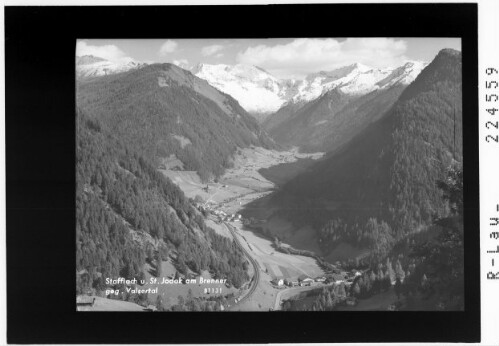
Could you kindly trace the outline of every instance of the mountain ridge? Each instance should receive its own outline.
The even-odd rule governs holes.
[[[321,71],[309,74],[303,80],[289,79],[279,79],[258,66],[244,65],[240,64],[232,65],[220,64],[216,65],[206,64],[198,64],[190,71],[201,78],[206,79],[209,83],[236,98],[248,112],[253,113],[271,114],[286,106],[289,102],[296,103],[307,102],[318,98],[325,92],[338,88],[348,94],[364,95],[377,89],[389,87],[398,83],[409,84],[427,63],[416,61],[412,61],[395,68],[375,69],[359,63],[350,64],[330,71]]]
[[[356,94],[365,94],[379,88],[383,88],[398,82],[409,83],[419,72],[407,73],[406,81],[394,81],[390,77],[391,71],[402,70],[407,63],[394,69],[377,69],[358,63],[349,64],[330,71],[321,71],[309,74],[303,80],[277,78],[267,71],[259,66],[240,64],[231,65],[199,63],[191,68],[182,68],[201,78],[206,80],[213,86],[236,99],[246,111],[262,119],[290,103],[301,103],[310,101],[320,97],[323,93],[335,88],[341,88],[345,93]],[[79,79],[92,78],[124,72],[134,69],[139,69],[151,64],[129,58],[125,58],[115,61],[107,60],[103,58],[90,55],[76,56],[76,74]],[[422,62],[411,62],[416,65],[421,66]],[[368,74],[376,74],[373,80]],[[381,83],[381,79],[385,79],[386,83]]]
[[[201,79],[175,65],[166,63],[148,65],[138,69],[133,69],[126,72],[77,82],[77,103],[92,118],[98,119],[103,125],[127,139],[134,149],[158,165],[163,161],[174,155],[184,164],[185,169],[198,171],[203,180],[212,179],[222,174],[225,168],[230,167],[233,153],[239,148],[251,145],[267,147],[275,147],[273,141],[262,131],[254,118],[250,115],[230,96],[221,92]]]
[[[462,161],[461,55],[444,52],[439,53],[435,58],[411,84],[401,92],[397,100],[384,115],[335,151],[331,152],[322,160],[284,185],[274,196],[269,207],[277,208],[277,215],[292,221],[298,225],[311,224],[315,228],[322,247],[325,251],[331,251],[339,242],[344,241],[360,246],[368,247],[378,256],[384,256],[394,241],[431,223],[435,215],[445,215],[447,209],[439,190],[435,188],[437,180],[444,179],[446,168]],[[456,116],[456,148],[453,148],[453,120]]]
[[[85,79],[98,77],[120,73],[129,71],[135,69],[139,69],[149,64],[137,61],[131,58],[124,58],[116,61],[112,61],[91,55],[86,55],[82,56],[76,56],[76,77],[79,79]]]

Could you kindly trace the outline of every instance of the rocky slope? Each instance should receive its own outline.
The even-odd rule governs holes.
[[[147,64],[133,60],[134,59],[128,58],[122,59],[118,61],[111,61],[90,55],[80,56],[76,56],[76,74],[77,78],[86,78],[97,77],[119,73],[141,68],[147,65]]]

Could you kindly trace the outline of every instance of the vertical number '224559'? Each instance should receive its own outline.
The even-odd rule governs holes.
[[[499,96],[496,94],[485,94],[485,102],[496,102],[499,100]],[[491,81],[485,81],[485,85],[486,89],[496,89],[499,84],[495,79]],[[495,123],[491,121],[487,121],[485,125],[487,129],[491,129],[490,126],[496,129],[499,129],[499,123],[497,120]],[[495,141],[493,142],[499,143],[499,135],[494,136],[489,134],[485,138],[486,142]],[[486,68],[485,73],[489,76],[495,74],[495,75],[499,74],[498,70],[494,68]],[[499,109],[495,108],[493,104],[493,108],[486,109],[487,112],[494,116]]]

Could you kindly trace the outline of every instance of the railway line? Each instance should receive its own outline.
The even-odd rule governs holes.
[[[239,240],[234,230],[234,227],[226,222],[223,223],[228,229],[231,233],[236,243],[241,249],[245,255],[251,263],[254,269],[254,275],[252,281],[252,285],[247,293],[235,305],[231,306],[230,310],[232,310],[240,304],[250,298],[256,289],[259,283],[260,279],[260,266],[256,261],[242,245]]]

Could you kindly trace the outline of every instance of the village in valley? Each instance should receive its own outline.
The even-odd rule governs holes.
[[[309,271],[305,270],[296,271],[291,275],[282,275],[285,273],[289,274],[290,270],[281,270],[277,275],[270,264],[264,262],[261,267],[257,258],[257,269],[268,282],[252,283],[256,286],[263,286],[272,292],[268,295],[275,296],[275,301],[267,310],[274,311],[281,310],[286,300],[291,299],[307,291],[316,291],[326,287],[343,286],[343,291],[348,292],[356,277],[364,275],[364,270],[360,269],[342,270],[338,262],[335,266],[328,263],[311,252],[295,250],[290,246],[274,240],[270,245],[274,248],[266,254],[277,257],[282,256],[301,258],[305,257],[316,262],[315,264],[319,269]],[[240,238],[249,251],[248,256],[254,256],[253,248],[258,247],[261,251],[262,245],[251,245],[244,233],[253,232],[266,222],[252,217],[246,218],[236,211],[243,204],[234,197],[218,203],[211,199],[205,202],[196,194],[194,205],[206,218],[223,227],[227,227],[234,231],[233,237]],[[227,184],[208,184],[201,189],[208,195],[214,196],[213,189],[231,189]],[[355,306],[357,303],[356,299],[345,294],[342,302],[347,306]],[[233,310],[244,299],[249,298],[249,291],[234,299]],[[297,255],[290,254],[290,249],[303,254]],[[283,247],[287,250],[282,251]],[[266,239],[268,243],[270,239]]]
[[[315,296],[325,289],[338,289],[345,294],[339,297],[340,305],[355,309],[358,299],[349,294],[352,285],[359,276],[368,275],[367,270],[352,265],[343,268],[339,261],[333,264],[311,250],[299,250],[276,236],[261,231],[267,224],[268,220],[255,217],[244,217],[241,213],[245,206],[257,199],[263,198],[274,191],[275,184],[261,175],[260,169],[281,163],[292,163],[304,157],[321,158],[318,154],[300,154],[295,151],[277,152],[259,148],[253,151],[243,150],[236,156],[233,168],[228,170],[218,181],[203,183],[196,172],[167,169],[159,170],[182,189],[193,205],[203,216],[207,225],[220,235],[233,239],[245,255],[249,263],[248,274],[251,279],[238,289],[227,284],[197,285],[185,285],[188,280],[198,280],[201,276],[211,278],[209,272],[181,274],[174,265],[174,257],[162,263],[162,275],[168,279],[177,279],[182,285],[159,285],[154,294],[149,294],[149,300],[161,299],[172,303],[182,296],[185,300],[189,295],[198,299],[216,299],[217,309],[221,311],[275,311],[288,309],[289,303],[310,295]],[[140,311],[157,311],[153,303],[145,307],[117,300],[95,297],[90,301],[78,296],[77,304],[78,310],[87,311],[121,310]],[[392,289],[381,309],[394,310],[395,296]],[[146,283],[143,288],[153,288],[157,286]],[[150,269],[146,271],[146,280],[151,278]],[[395,285],[395,280],[391,280],[391,286]]]
[[[301,154],[295,150],[279,152],[253,148],[239,151],[234,160],[234,166],[216,181],[203,184],[195,172],[189,172],[173,170],[161,170],[167,176],[182,189],[205,218],[207,224],[220,234],[234,239],[241,248],[250,262],[249,273],[252,277],[248,283],[228,298],[223,310],[232,311],[275,311],[282,310],[292,302],[308,295],[315,296],[324,289],[337,289],[345,294],[339,297],[339,306],[348,309],[355,309],[360,300],[350,294],[352,286],[359,276],[365,277],[373,273],[366,268],[362,268],[353,264],[343,267],[339,261],[331,263],[315,252],[316,248],[300,250],[268,232],[261,231],[268,226],[265,212],[259,217],[244,217],[240,212],[252,201],[264,198],[274,190],[276,185],[261,174],[261,169],[283,163],[288,164],[306,158],[319,159],[323,153]],[[374,301],[375,309],[388,310],[396,309],[397,299],[393,288],[396,284],[396,278],[392,276],[381,301]]]
[[[365,66],[363,52],[355,59],[349,57],[323,69],[313,64],[288,71],[292,79],[274,76],[263,68],[252,64],[198,64],[189,68],[175,63],[116,65],[113,78],[107,75],[111,62],[93,54],[85,40],[78,41],[76,60],[77,84],[77,173],[76,276],[78,309],[93,310],[188,311],[211,311],[464,310],[463,279],[464,248],[462,146],[462,88],[460,41],[445,39],[426,54],[425,60],[391,61],[391,66],[375,67],[386,58],[380,56]],[[193,40],[193,55],[204,52],[203,40]],[[107,279],[137,279],[137,283],[107,283]],[[302,45],[308,38],[286,43],[291,48]],[[404,48],[407,42],[385,38],[389,42]],[[370,46],[369,40],[361,39],[359,46]],[[314,38],[314,45],[329,43]]]

